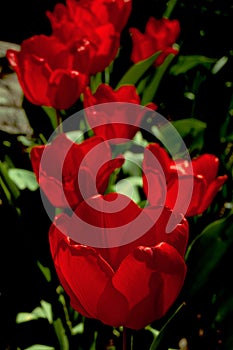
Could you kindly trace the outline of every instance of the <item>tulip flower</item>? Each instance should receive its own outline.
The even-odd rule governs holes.
[[[203,154],[195,158],[190,161],[182,159],[173,160],[169,155],[165,149],[158,144],[154,143],[149,145],[145,150],[143,164],[143,178],[144,190],[151,205],[159,205],[164,199],[167,206],[173,209],[177,198],[178,192],[183,189],[183,198],[182,203],[179,203],[179,210],[188,217],[198,215],[202,213],[208,208],[218,192],[227,179],[227,175],[222,175],[218,176],[219,160],[214,154]],[[153,159],[157,159],[161,168],[155,166],[151,166]],[[187,188],[192,185],[194,188]],[[187,201],[189,202],[187,208]]]
[[[177,39],[180,33],[180,25],[178,20],[171,20],[166,18],[158,19],[150,17],[146,25],[144,34],[142,33],[136,28],[131,28],[129,29],[132,39],[132,45],[131,60],[136,63],[149,57],[155,53],[161,51],[160,55],[159,55],[154,64],[159,67],[164,61],[167,56],[172,53],[177,55],[178,51],[172,47]]]
[[[72,10],[68,7],[61,4],[56,5],[53,12],[47,11],[47,15],[51,23],[53,35],[65,45],[71,46],[75,43],[79,43],[84,48],[89,51],[89,59],[90,63],[88,65],[90,74],[95,74],[104,70],[114,59],[120,47],[120,35],[112,23],[107,21],[100,22],[87,6],[86,1],[81,2],[74,5],[74,0],[68,3],[72,8]]]
[[[114,192],[103,196],[94,196],[83,202],[78,206],[71,217],[63,213],[57,216],[50,229],[49,234],[50,249],[56,270],[61,283],[70,300],[71,306],[86,317],[97,319],[108,325],[117,327],[124,326],[133,329],[140,329],[157,319],[163,317],[176,299],[182,287],[186,273],[186,267],[183,256],[185,251],[188,239],[188,224],[185,218],[180,217],[180,222],[168,235],[165,228],[172,211],[164,207],[156,223],[157,212],[162,208],[140,208],[126,196]],[[109,208],[116,199],[123,205],[117,213]],[[113,236],[113,242],[118,243],[114,247],[108,246],[107,241]],[[84,240],[94,241],[96,235],[95,243],[100,247],[85,244]],[[82,243],[76,240],[82,236]],[[131,242],[126,243],[130,236]],[[110,230],[115,230],[112,236]]]
[[[23,41],[21,47],[21,51],[12,50],[8,50],[6,55],[10,64],[17,74],[19,82],[27,99],[32,103],[36,105],[41,105],[53,107],[57,109],[66,109],[72,106],[78,99],[89,81],[88,71],[84,66],[88,67],[89,54],[84,48],[76,45],[72,47],[68,47],[64,45],[53,36],[37,35]]]
[[[53,12],[47,10],[47,15],[51,21],[53,28],[56,21],[55,18],[60,19],[63,17],[64,13],[77,24],[81,28],[88,24],[92,26],[96,26],[103,25],[110,23],[114,25],[116,32],[120,33],[125,26],[127,22],[131,12],[132,8],[132,0],[78,0],[66,0],[66,6],[62,4],[56,4]]]
[[[98,137],[92,137],[79,144],[73,142],[64,134],[59,134],[50,144],[46,145],[33,147],[30,154],[32,166],[34,172],[41,189],[53,206],[63,208],[69,207],[74,208],[84,199],[92,195],[100,193],[104,193],[108,185],[109,178],[115,169],[122,166],[124,159],[120,156],[115,159],[111,159],[111,151],[109,145],[102,139]]]
[[[84,106],[86,109],[86,115],[89,125],[94,130],[95,135],[103,137],[104,139],[114,143],[126,142],[128,140],[133,138],[139,129],[141,121],[145,113],[145,108],[140,111],[138,107],[135,111],[131,105],[132,104],[140,105],[140,98],[134,85],[125,85],[115,90],[110,86],[106,84],[100,84],[93,95],[89,87],[86,88],[84,92]],[[151,103],[145,106],[154,110],[158,107],[155,104]],[[110,103],[109,105],[102,108],[95,108],[94,105],[99,105],[105,103]],[[121,103],[117,105],[117,102],[123,102]],[[111,102],[115,102],[114,106]],[[92,106],[94,108],[88,108]]]

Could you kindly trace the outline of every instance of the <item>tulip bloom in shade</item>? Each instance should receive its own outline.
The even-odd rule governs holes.
[[[186,267],[183,256],[187,245],[188,237],[188,225],[186,219],[180,217],[180,222],[171,233],[167,234],[165,228],[171,213],[168,209],[163,208],[158,220],[153,220],[157,215],[158,208],[141,209],[135,203],[125,196],[117,193],[111,193],[104,196],[95,196],[80,204],[76,209],[73,217],[63,214],[57,216],[50,229],[49,238],[51,253],[58,276],[63,287],[70,298],[71,306],[86,317],[98,319],[105,324],[117,327],[124,326],[133,329],[141,329],[156,319],[161,318],[175,301],[182,287],[186,273]],[[114,233],[117,241],[120,235],[122,244],[114,247],[94,248],[89,245],[77,243],[73,239],[76,233],[81,233],[84,237],[93,238],[90,228],[85,222],[94,226],[100,242],[106,241],[111,233],[112,228],[119,229]],[[123,203],[128,203],[118,212],[107,212],[108,206],[117,198]],[[141,236],[134,239],[134,233],[140,228]],[[130,243],[124,244],[129,234],[132,239]],[[75,222],[77,217],[83,220]]]
[[[73,21],[81,28],[85,31],[86,30],[85,26],[88,25],[94,28],[95,27],[109,23],[113,24],[116,32],[120,33],[125,26],[127,22],[132,9],[132,0],[78,0],[66,0],[66,6],[62,4],[56,4],[53,11],[54,12],[48,11],[46,13],[51,22],[53,29],[59,26],[59,20],[64,19],[64,15],[68,19]]]
[[[66,3],[71,17],[74,18],[77,23],[85,18],[92,22],[100,24],[113,23],[114,27],[117,32],[121,32],[125,26],[127,22],[132,9],[132,0],[79,0],[67,0]]]
[[[121,167],[124,161],[122,157],[111,159],[111,151],[108,144],[98,137],[93,137],[86,140],[79,144],[74,143],[62,133],[49,144],[44,146],[37,146],[33,147],[30,154],[32,166],[38,182],[41,188],[53,206],[64,208],[69,207],[74,208],[84,199],[92,195],[100,193],[104,193],[108,185],[109,177],[116,168]]]
[[[106,140],[110,140],[110,142],[120,143],[120,140],[113,140],[116,139],[126,139],[123,142],[133,138],[138,130],[146,109],[145,108],[140,111],[138,107],[135,111],[131,105],[132,104],[140,105],[140,98],[134,85],[125,85],[115,90],[106,84],[100,84],[93,95],[89,87],[86,88],[84,92],[84,108],[86,108],[86,115],[89,125],[97,136],[101,136]],[[96,108],[93,106],[105,103],[110,103],[102,108]],[[152,103],[146,106],[154,110],[158,107]],[[122,102],[122,104],[112,104],[110,102]],[[94,108],[87,108],[92,106]]]
[[[78,99],[89,81],[88,73],[84,66],[84,61],[88,68],[88,52],[82,47],[75,45],[69,48],[52,36],[38,35],[26,40],[22,43],[20,51],[8,50],[6,55],[9,62],[17,74],[20,84],[27,99],[32,103],[36,105],[41,105],[50,106],[59,109],[65,109],[71,107]]]
[[[184,159],[172,160],[166,150],[157,144],[150,144],[145,150],[143,164],[143,178],[144,190],[151,205],[158,205],[165,200],[166,205],[173,209],[177,198],[178,192],[184,189],[181,201],[178,206],[179,210],[188,217],[203,213],[210,205],[217,193],[220,189],[227,179],[227,175],[218,176],[219,160],[214,154],[204,154],[190,161]],[[157,159],[158,162],[162,168],[151,166],[153,159]],[[188,193],[191,189],[190,197],[187,199]],[[184,209],[184,203],[186,206]]]
[[[53,35],[65,45],[70,46],[74,43],[78,43],[89,52],[89,62],[88,67],[90,74],[95,74],[104,70],[114,59],[120,47],[120,34],[116,30],[113,24],[109,22],[104,23],[100,23],[96,17],[88,9],[86,4],[85,8],[82,3],[77,2],[77,11],[74,11],[73,6],[71,12],[69,7],[60,4],[56,5],[53,12],[47,12],[47,15],[51,23]]]
[[[153,54],[157,52],[161,51],[160,56],[156,59],[155,64],[157,66],[161,65],[169,54],[177,54],[178,50],[174,49],[172,46],[177,39],[180,33],[180,25],[178,20],[172,20],[165,18],[157,19],[150,17],[146,25],[144,34],[142,33],[136,28],[130,28],[130,32],[132,39],[132,43],[133,45],[131,55],[131,60],[136,63],[149,57]]]

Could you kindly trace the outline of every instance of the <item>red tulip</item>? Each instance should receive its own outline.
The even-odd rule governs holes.
[[[40,187],[54,207],[58,207],[65,208],[69,206],[72,208],[76,207],[82,200],[98,193],[104,193],[108,185],[109,177],[116,168],[121,167],[124,161],[122,157],[111,159],[111,151],[108,144],[98,137],[92,137],[79,144],[73,143],[65,134],[61,134],[49,144],[44,146],[36,146],[32,148],[30,155],[33,169]]]
[[[133,138],[139,129],[140,124],[145,112],[145,109],[139,110],[140,108],[134,109],[131,104],[140,105],[140,98],[134,85],[125,85],[115,90],[107,84],[100,84],[93,95],[89,87],[86,88],[84,92],[84,106],[86,109],[86,114],[88,122],[95,134],[102,137],[106,140],[116,143],[125,142],[128,140]],[[102,104],[104,103],[109,103],[109,104],[102,107],[87,108],[89,107]],[[155,109],[158,107],[152,103],[147,105],[148,108]],[[118,104],[117,102],[123,102]],[[114,102],[114,104],[110,103]]]
[[[47,12],[47,15],[50,20],[54,36],[56,36],[64,45],[71,46],[75,43],[79,43],[84,48],[89,50],[89,56],[90,63],[88,67],[90,74],[95,74],[104,70],[114,59],[120,47],[120,34],[116,30],[112,23],[103,21],[101,23],[98,19],[87,6],[89,2],[80,1],[82,2],[69,1],[69,8],[61,4],[56,5],[53,12]],[[98,11],[102,11],[100,7]]]
[[[84,64],[88,67],[89,54],[88,51],[79,46],[75,45],[68,47],[52,36],[38,35],[24,41],[22,43],[20,51],[10,50],[7,51],[7,58],[12,67],[16,72],[26,98],[32,103],[36,105],[40,105],[51,106],[57,109],[66,109],[73,105],[78,99],[83,90],[86,86],[89,80]]]
[[[145,32],[141,33],[137,28],[130,28],[130,33],[132,37],[133,48],[131,54],[131,60],[136,63],[149,57],[153,54],[157,52],[161,51],[160,55],[155,61],[155,65],[158,66],[162,64],[167,56],[171,53],[176,54],[179,52],[172,47],[178,37],[180,33],[180,25],[178,20],[172,20],[165,18],[157,19],[150,17],[146,25]]]
[[[219,160],[214,154],[203,154],[191,161],[180,159],[173,161],[168,154],[166,150],[157,144],[150,144],[145,150],[143,164],[143,176],[144,190],[151,205],[158,205],[165,202],[168,207],[173,208],[177,199],[178,191],[182,191],[181,200],[177,208],[181,212],[187,216],[193,216],[203,213],[209,207],[215,196],[227,179],[227,175],[217,176],[219,165]],[[156,158],[160,166],[151,166]]]
[[[59,279],[66,292],[70,298],[71,306],[86,317],[98,319],[105,324],[117,327],[124,326],[133,329],[141,329],[156,319],[161,318],[175,301],[183,285],[186,272],[186,267],[183,256],[187,245],[188,235],[188,225],[186,219],[180,219],[180,223],[175,227],[171,233],[166,233],[166,224],[172,212],[164,208],[158,220],[154,219],[157,215],[160,208],[141,209],[126,196],[111,192],[109,195],[92,197],[78,206],[71,218],[65,214],[58,215],[50,228],[49,237],[51,253]],[[95,241],[99,247],[103,243],[104,248],[97,248],[81,243],[76,243],[80,237]],[[124,206],[117,213],[108,209],[116,199]],[[116,245],[112,248],[105,244],[112,237]],[[128,238],[132,238],[130,243],[125,244]],[[112,236],[111,229],[115,230]]]
[[[81,21],[85,20],[92,24],[99,25],[103,25],[109,23],[113,24],[116,31],[120,33],[125,26],[127,22],[132,9],[132,0],[78,0],[67,0],[66,3],[70,15],[78,25]]]

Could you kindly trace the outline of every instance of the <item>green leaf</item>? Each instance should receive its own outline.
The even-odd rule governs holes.
[[[177,63],[172,66],[170,70],[170,74],[175,75],[183,74],[190,70],[199,65],[205,66],[206,68],[210,69],[212,65],[216,62],[216,58],[210,58],[205,56],[199,55],[190,55],[182,56],[182,55],[178,57]]]
[[[139,187],[142,187],[142,178],[138,176],[134,176],[136,177],[130,177],[123,179],[116,183],[115,188],[117,193],[120,193],[125,195],[132,199],[134,202],[138,204],[140,201],[141,200],[139,192]]]
[[[37,264],[39,268],[43,274],[47,281],[48,282],[52,281],[51,280],[51,272],[49,268],[44,266],[39,262],[41,261],[37,261]]]
[[[55,350],[55,348],[53,347],[48,346],[39,344],[36,344],[34,345],[24,349],[25,350]]]
[[[41,306],[45,316],[48,320],[51,325],[53,323],[53,319],[52,306],[51,304],[43,300],[41,300]]]
[[[207,124],[206,123],[194,118],[188,118],[186,119],[178,120],[171,122],[172,124],[176,129],[179,133],[182,138],[189,136],[189,145],[186,145],[189,149],[190,152],[194,150],[195,149],[200,150],[203,148],[204,142],[204,133],[207,126]]]
[[[125,161],[123,165],[122,164],[122,169],[125,174],[128,174],[132,176],[140,176],[141,174],[141,168],[143,157],[143,153],[134,153],[130,151],[126,151],[124,154]]]
[[[71,333],[72,331],[72,335],[81,334],[84,332],[84,323],[82,322],[73,327]]]
[[[218,307],[218,311],[215,318],[215,321],[220,323],[224,321],[227,317],[228,315],[233,314],[233,297],[232,295],[228,295],[226,298],[226,295],[223,301]]]
[[[221,57],[217,62],[216,62],[211,71],[212,73],[213,74],[217,74],[224,66],[228,61],[228,57],[226,56]]]
[[[211,223],[193,241],[188,248],[186,255],[186,260],[188,268],[188,272],[184,288],[184,292],[188,298],[195,296],[205,287],[209,279],[213,274],[218,265],[224,256],[228,251],[229,247],[233,244],[233,213],[227,217]]]
[[[84,140],[84,133],[80,130],[76,130],[72,131],[66,132],[66,136],[72,141],[79,144],[80,143]]]
[[[34,173],[31,171],[23,169],[16,168],[12,168],[8,170],[8,174],[10,178],[17,186],[20,190],[23,190],[27,188],[32,191],[33,191],[37,190],[39,186]]]
[[[6,196],[10,203],[13,196],[14,200],[15,199],[19,198],[20,192],[18,188],[14,182],[12,180],[9,175],[9,167],[7,163],[5,162],[1,162],[0,160],[0,185],[6,195]]]
[[[17,314],[16,319],[16,323],[22,323],[30,321],[40,319],[38,318],[43,318],[48,320],[50,324],[53,322],[52,306],[47,302],[43,300],[41,300],[41,307],[39,306],[34,309],[31,313],[23,312]]]
[[[18,324],[34,320],[37,320],[38,318],[35,314],[31,313],[23,312],[19,313],[18,313],[16,317],[16,323]]]
[[[62,319],[58,318],[53,322],[53,324],[60,346],[60,350],[69,350],[69,343],[68,338],[67,336],[61,320]]]
[[[194,137],[198,135],[199,133],[204,131],[206,129],[207,125],[206,123],[194,118],[186,118],[188,119],[183,119],[175,121],[172,122],[172,124],[177,130],[182,138],[186,136],[191,133]]]
[[[177,325],[177,317],[180,316],[180,313],[185,305],[183,302],[168,320],[161,329],[157,335],[155,334],[154,340],[151,345],[149,350],[162,350],[167,349],[167,344],[166,344],[169,338],[169,336],[174,329]]]
[[[145,148],[149,143],[146,139],[143,138],[141,131],[138,131],[135,135],[133,139],[134,143],[136,143],[136,144],[141,146]]]
[[[43,106],[42,107],[42,108],[45,112],[49,118],[51,123],[54,130],[57,128],[57,118],[56,111],[53,107]]]
[[[175,56],[174,54],[169,54],[161,65],[157,67],[151,80],[144,89],[142,94],[141,103],[142,105],[146,105],[154,100],[154,98],[161,82],[164,75],[171,63]]]
[[[117,85],[116,89],[123,85],[136,85],[136,84],[143,75],[149,68],[154,62],[155,60],[159,55],[161,51],[159,51],[148,58],[137,63],[132,65],[124,75],[121,79]]]

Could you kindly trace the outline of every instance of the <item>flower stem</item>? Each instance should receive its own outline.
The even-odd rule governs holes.
[[[132,350],[133,348],[133,337],[129,329],[125,327],[123,327],[123,345],[122,350]]]
[[[56,118],[57,128],[57,132],[58,134],[62,133],[63,129],[62,128],[62,117],[60,111],[56,109]]]

